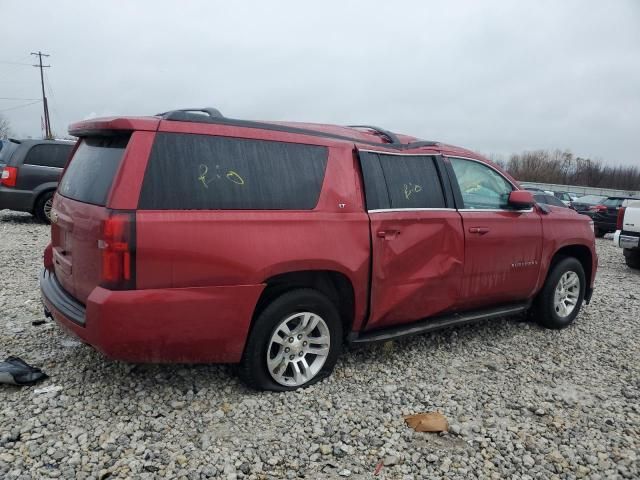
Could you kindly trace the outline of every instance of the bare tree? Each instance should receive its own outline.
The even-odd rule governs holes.
[[[535,151],[526,151],[520,154],[512,154],[506,165],[507,171],[517,179],[523,181],[609,188],[614,188],[624,190],[640,190],[640,169],[635,166],[606,166],[599,160],[593,160],[588,158],[574,157],[571,152],[558,150],[552,151],[539,150]]]
[[[0,138],[7,138],[11,133],[11,127],[10,123],[8,119],[7,118],[0,114]]]

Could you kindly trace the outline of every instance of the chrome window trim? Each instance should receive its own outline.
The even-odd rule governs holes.
[[[387,155],[402,156],[417,156],[426,157],[424,156],[433,157],[437,156],[442,154],[438,152],[432,153],[408,153],[390,152],[373,150],[363,149],[358,148],[357,150],[360,152],[365,152],[370,153]]]
[[[522,210],[512,209],[458,209],[459,212],[500,212],[523,213],[529,213],[533,212],[533,208],[529,208],[531,209]]]
[[[456,208],[446,208],[398,208],[382,209],[378,209],[368,210],[368,213],[376,213],[399,212],[422,211],[456,211]]]

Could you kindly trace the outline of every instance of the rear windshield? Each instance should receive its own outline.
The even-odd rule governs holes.
[[[129,134],[125,136],[105,137],[89,137],[83,138],[80,145],[72,158],[59,186],[58,191],[61,195],[81,202],[104,206],[115,175],[121,162],[129,138]]]
[[[12,154],[17,148],[18,144],[8,141],[0,140],[0,164],[4,165],[8,163],[10,158]]]

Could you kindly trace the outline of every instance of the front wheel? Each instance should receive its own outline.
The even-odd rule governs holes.
[[[313,384],[329,375],[336,364],[342,345],[342,325],[339,314],[334,304],[320,292],[310,289],[298,289],[286,293],[277,298],[262,311],[256,320],[249,337],[240,367],[240,376],[249,385],[258,389],[280,391],[293,390]]]
[[[557,262],[553,267],[548,275],[544,285],[534,303],[532,312],[535,319],[538,323],[547,328],[558,329],[566,327],[572,323],[578,314],[582,304],[586,287],[585,275],[582,265],[576,258],[568,257]]]
[[[623,256],[624,254],[626,264],[631,268],[636,269],[640,269],[640,249],[628,249],[627,248],[623,249]]]

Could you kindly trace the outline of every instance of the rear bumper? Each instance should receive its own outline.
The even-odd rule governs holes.
[[[241,359],[256,303],[264,288],[262,284],[256,285],[112,291],[97,287],[92,291],[84,307],[61,288],[52,272],[44,271],[40,280],[43,302],[46,309],[60,326],[112,359],[133,362],[167,363],[172,362],[197,363],[236,363]]]
[[[0,210],[5,209],[29,212],[33,210],[34,197],[32,191],[28,190],[21,190],[9,187],[0,186]]]

